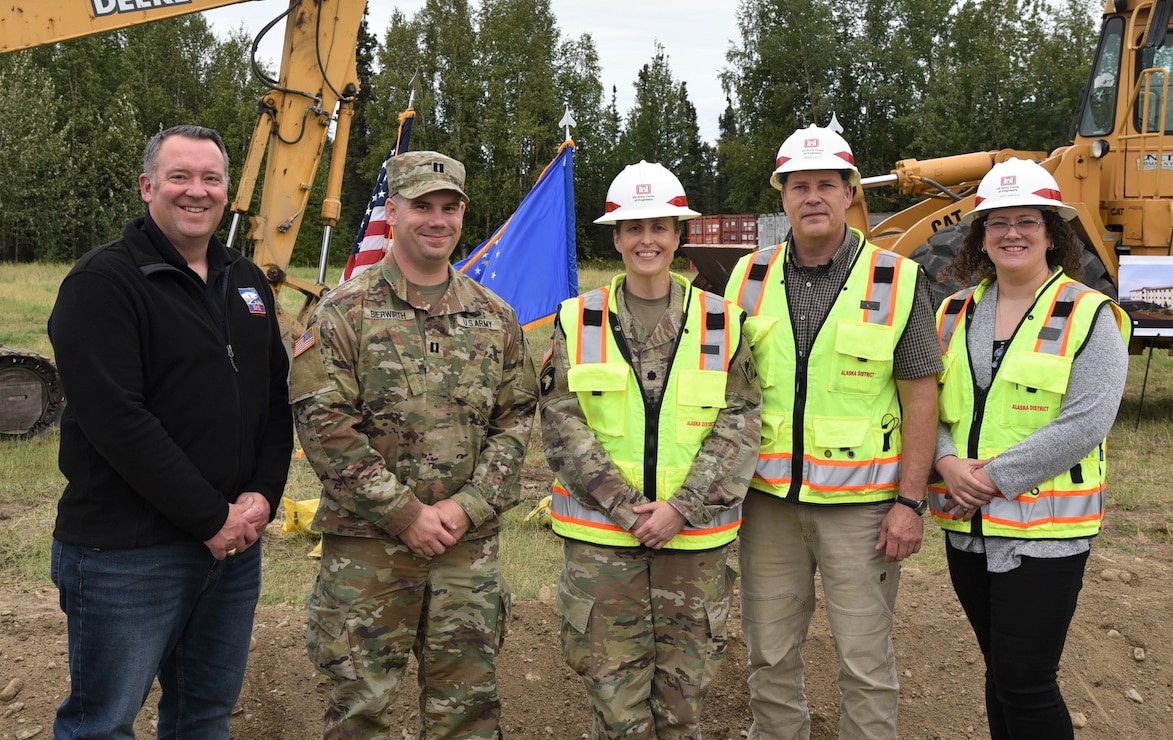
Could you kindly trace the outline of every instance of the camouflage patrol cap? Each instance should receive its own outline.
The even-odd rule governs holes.
[[[456,160],[433,151],[409,151],[388,159],[386,164],[388,193],[392,195],[397,193],[403,198],[414,199],[431,192],[443,190],[452,190],[457,192],[466,203],[469,199],[463,189],[465,174],[464,166]]]

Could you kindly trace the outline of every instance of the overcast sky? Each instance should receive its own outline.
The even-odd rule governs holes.
[[[701,138],[714,142],[718,134],[717,122],[726,105],[717,76],[725,65],[725,54],[738,32],[734,3],[706,0],[551,0],[551,7],[562,35],[574,38],[590,32],[599,55],[604,89],[604,104],[609,104],[612,86],[617,87],[617,101],[621,115],[627,114],[634,97],[632,85],[640,68],[651,61],[657,40],[663,45],[674,78],[687,83],[689,95],[696,108]],[[214,32],[222,35],[241,26],[253,37],[265,24],[288,7],[288,0],[260,0],[203,12]],[[409,18],[423,6],[425,0],[368,0],[368,21],[371,31],[381,42],[395,6]],[[274,69],[278,67],[284,28],[279,27],[269,34],[260,51]]]

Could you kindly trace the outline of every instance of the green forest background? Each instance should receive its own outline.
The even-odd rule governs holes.
[[[1067,143],[1094,52],[1102,3],[1085,0],[740,0],[736,6],[714,3],[713,12],[737,12],[739,32],[715,72],[728,98],[716,142],[702,141],[687,81],[676,78],[670,58],[659,45],[635,78],[633,106],[620,112],[615,89],[602,88],[599,59],[592,36],[560,28],[547,0],[430,0],[412,17],[396,11],[387,29],[361,28],[357,51],[360,84],[331,264],[344,262],[383,159],[393,143],[413,74],[420,73],[411,149],[438,149],[467,164],[470,200],[463,241],[477,245],[510,215],[564,138],[558,123],[567,106],[576,120],[576,191],[579,259],[613,255],[609,230],[594,226],[609,183],[624,165],[642,159],[661,162],[680,177],[693,207],[705,214],[777,212],[778,196],[767,184],[778,146],[795,128],[838,118],[864,175],[887,174],[897,161],[1004,148],[1051,150]],[[179,122],[216,127],[225,137],[237,182],[264,89],[250,71],[253,28],[219,40],[199,13],[0,57],[0,261],[69,261],[117,235],[126,221],[144,212],[137,185],[142,147],[149,135]],[[322,229],[318,219],[328,160],[324,159],[291,265],[317,265]],[[884,212],[904,205],[896,193],[868,192],[870,210]]]

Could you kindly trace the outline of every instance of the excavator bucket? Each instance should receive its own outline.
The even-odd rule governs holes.
[[[711,245],[687,244],[680,247],[679,253],[688,258],[698,273],[693,283],[701,289],[718,294],[722,293],[733,268],[741,257],[753,251],[755,247],[738,245]]]

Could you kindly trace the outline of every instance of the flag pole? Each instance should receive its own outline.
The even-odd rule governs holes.
[[[463,267],[458,268],[460,272],[465,273],[490,250],[499,240],[506,230],[512,220],[512,214],[493,234],[488,240],[464,261]],[[536,188],[549,171],[551,166],[557,161],[558,157],[567,146],[574,147],[574,142],[569,136],[569,132],[567,128],[567,138],[559,147],[555,155],[542,171],[530,189]]]
[[[409,100],[406,109],[398,115],[399,126],[394,144],[384,161],[371,196],[365,216],[359,227],[359,232],[350,253],[341,279],[342,283],[379,262],[386,253],[392,230],[386,223],[386,201],[389,195],[385,192],[386,178],[386,159],[409,150],[411,124],[415,117],[414,102],[418,72],[409,81]]]

